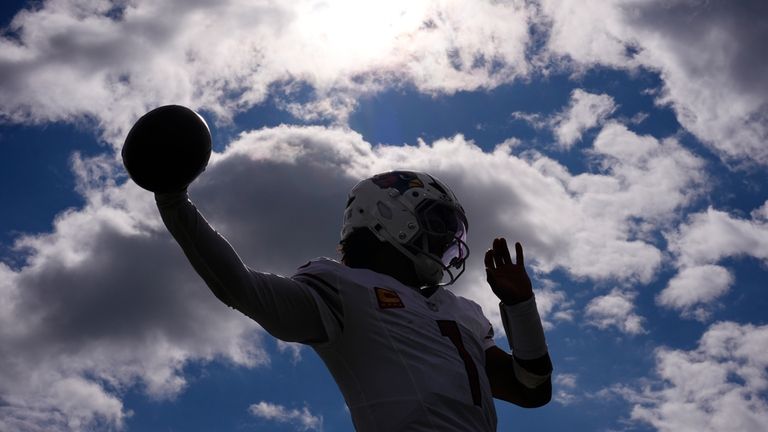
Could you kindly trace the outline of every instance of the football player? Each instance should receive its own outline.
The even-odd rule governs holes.
[[[348,405],[355,428],[360,431],[496,431],[497,422],[493,397],[525,407],[539,407],[551,400],[551,365],[530,279],[525,270],[522,246],[516,242],[514,262],[504,238],[496,238],[484,258],[488,283],[500,301],[502,321],[513,354],[509,354],[495,345],[492,326],[478,304],[446,289],[463,273],[469,252],[466,241],[468,222],[462,207],[450,188],[432,176],[421,172],[392,171],[361,181],[351,190],[343,218],[340,247],[341,261],[322,258],[308,262],[289,277],[254,271],[244,264],[227,241],[206,222],[184,191],[154,195],[164,223],[216,297],[259,323],[268,332],[281,340],[306,344],[315,350],[331,372]]]

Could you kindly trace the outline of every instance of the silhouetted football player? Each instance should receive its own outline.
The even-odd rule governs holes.
[[[282,340],[307,344],[315,350],[330,370],[348,405],[355,428],[360,431],[496,431],[497,420],[492,397],[526,407],[545,405],[551,398],[551,364],[530,280],[524,268],[522,245],[516,244],[516,261],[512,260],[505,239],[497,238],[484,256],[488,283],[499,299],[502,319],[513,355],[495,346],[492,327],[477,304],[446,289],[462,274],[469,251],[466,242],[468,223],[463,209],[452,190],[432,176],[421,172],[392,171],[362,181],[351,190],[343,218],[340,247],[341,262],[321,257],[302,266],[290,277],[258,272],[245,265],[227,241],[206,223],[184,190],[176,193],[155,193],[162,219],[200,276],[221,301],[257,321],[267,332]]]

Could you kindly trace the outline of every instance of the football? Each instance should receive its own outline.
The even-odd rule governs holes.
[[[206,167],[211,154],[212,144],[210,131],[204,119],[196,112],[186,107],[178,105],[165,105],[152,110],[142,116],[131,128],[125,140],[122,150],[122,160],[127,172],[135,183],[146,190],[163,193],[183,191]]]

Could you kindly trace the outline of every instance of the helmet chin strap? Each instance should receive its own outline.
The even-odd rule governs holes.
[[[433,258],[424,253],[420,253],[413,258],[414,266],[418,279],[425,285],[421,288],[438,285],[442,281],[444,273],[444,268],[442,264]]]
[[[387,242],[407,257],[410,258],[414,265],[414,269],[417,277],[422,284],[419,289],[437,286],[447,286],[453,284],[463,273],[465,269],[463,263],[460,271],[456,274],[449,268],[443,265],[441,260],[429,254],[419,251],[415,253],[411,250],[393,239],[386,231],[382,231],[370,230],[380,239]],[[443,277],[446,271],[451,279],[446,282],[442,282]]]
[[[420,287],[422,289],[437,286],[450,286],[464,273],[465,267],[463,263],[457,274],[449,267],[444,266],[441,261],[430,255],[424,253],[420,253],[414,257],[415,269],[420,280],[424,285]],[[442,282],[443,276],[447,273],[450,279],[446,282]]]
[[[414,253],[399,244],[394,246],[403,253],[410,257],[414,264],[414,268],[417,277],[422,284],[419,288],[421,289],[438,286],[447,286],[453,284],[463,273],[465,268],[463,264],[456,275],[449,267],[444,266],[440,260],[431,255],[421,252]],[[442,282],[444,276],[447,272],[450,280],[446,282]]]
[[[441,259],[433,255],[422,251],[429,247],[428,242],[425,236],[423,239],[423,249],[409,254],[413,262],[417,276],[423,285],[419,288],[427,288],[437,286],[447,286],[453,284],[463,273],[466,268],[462,261],[460,269],[456,275],[451,269],[452,265],[446,266]],[[457,238],[457,240],[464,248],[468,253],[468,248],[462,240]],[[444,276],[446,271],[450,279],[446,282],[442,282]],[[454,268],[459,269],[459,267]]]

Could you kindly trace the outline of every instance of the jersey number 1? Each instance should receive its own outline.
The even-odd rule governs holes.
[[[449,338],[456,348],[464,364],[468,379],[473,402],[477,406],[481,406],[481,397],[479,377],[477,368],[469,353],[464,346],[459,328],[456,322],[451,320],[436,320],[442,335]]]

